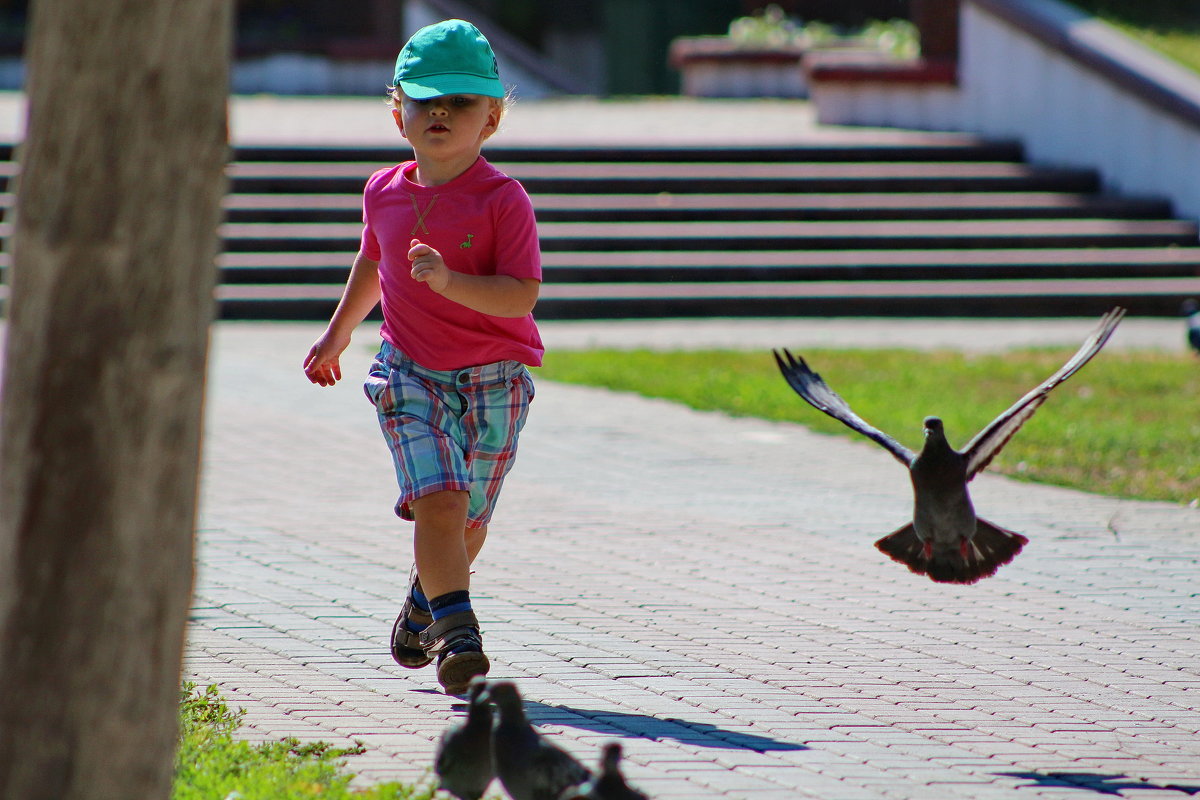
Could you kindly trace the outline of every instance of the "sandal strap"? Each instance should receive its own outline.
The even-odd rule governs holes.
[[[420,587],[421,583],[416,574],[416,566],[408,574],[408,594],[404,596],[404,602],[400,608],[400,619],[396,623],[397,628],[404,631],[404,642],[397,642],[409,648],[420,648],[421,644],[418,639],[418,634],[409,631],[404,622],[412,621],[416,625],[427,627],[433,624],[433,614],[422,608],[418,608],[413,601],[413,587]]]
[[[404,602],[400,614],[404,619],[409,620],[419,625],[427,626],[433,622],[432,614],[428,611],[418,608],[409,595]]]
[[[416,608],[413,598],[414,591],[423,591],[415,562],[410,568],[410,572],[408,578],[408,589],[405,600],[406,606]],[[428,611],[424,611],[420,609],[416,609],[418,612],[423,614],[431,620],[433,618]]]
[[[427,627],[434,621],[431,612],[418,608],[413,600],[413,589],[421,587],[415,565],[410,569],[409,580],[409,588],[402,606],[394,631],[393,641],[398,646],[416,649],[423,649],[419,634],[409,630],[406,623],[410,621],[419,626]]]
[[[442,618],[433,622],[419,636],[420,646],[430,653],[442,651],[450,643],[465,636],[471,636],[480,640],[479,622],[473,611],[462,611]]]
[[[422,649],[422,645],[420,635],[408,630],[401,621],[394,627],[393,646],[418,650]]]
[[[433,620],[431,614],[416,607],[409,598],[404,603],[394,628],[393,641],[396,646],[404,647],[418,650],[423,648],[419,633],[411,631],[406,624],[409,620],[418,625],[427,626],[431,624]]]

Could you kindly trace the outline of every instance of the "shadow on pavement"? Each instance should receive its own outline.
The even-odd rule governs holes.
[[[584,709],[546,704],[526,699],[524,705],[527,717],[533,725],[555,725],[580,729],[621,738],[639,738],[653,740],[672,740],[700,747],[761,752],[807,750],[806,746],[762,736],[724,729],[707,723],[693,722],[671,717],[659,718],[648,715],[593,709]],[[466,712],[466,703],[451,706],[455,711]]]
[[[1071,788],[1091,791],[1100,794],[1120,796],[1123,790],[1155,790],[1179,792],[1194,795],[1200,794],[1200,785],[1158,784],[1129,777],[1124,775],[1081,772],[1006,772],[999,775],[1033,781],[1039,786]]]
[[[804,750],[804,745],[722,728],[708,723],[694,722],[671,717],[660,718],[646,715],[595,709],[586,709],[552,705],[526,700],[525,707],[528,718],[535,724],[550,724],[578,728],[619,737],[677,741],[695,746],[720,749],[747,750],[758,752]]]

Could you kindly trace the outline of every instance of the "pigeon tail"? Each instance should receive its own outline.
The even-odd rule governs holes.
[[[925,565],[928,559],[924,543],[917,535],[913,525],[909,523],[890,534],[878,540],[875,544],[876,548],[897,562],[907,565],[912,572],[919,574],[927,574]]]
[[[894,560],[907,566],[914,573],[924,575],[939,583],[971,584],[995,574],[999,567],[1012,561],[1028,541],[1023,535],[999,527],[982,519],[977,519],[975,535],[969,540],[964,541],[961,548],[949,549],[927,548],[925,542],[919,539],[911,522],[875,543],[877,548]]]
[[[975,535],[967,544],[968,554],[978,566],[979,573],[975,580],[994,575],[999,568],[1013,560],[1028,542],[1027,536],[1001,527],[977,517]]]

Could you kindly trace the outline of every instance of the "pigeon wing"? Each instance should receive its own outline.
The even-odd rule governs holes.
[[[810,369],[802,357],[795,356],[784,348],[781,355],[779,351],[773,351],[775,359],[784,378],[795,392],[809,404],[887,449],[896,459],[909,468],[916,454],[885,433],[866,422],[851,409],[848,403],[829,386],[818,373]]]
[[[435,757],[435,773],[439,779],[439,787],[460,798],[481,797],[495,775],[491,752],[490,731],[485,731],[480,735],[472,735],[478,733],[459,728],[447,731],[441,739]]]
[[[1116,306],[1104,316],[1096,329],[1083,343],[1074,355],[1052,375],[1024,396],[990,423],[965,446],[963,453],[966,457],[966,476],[969,481],[987,466],[995,456],[1046,400],[1050,391],[1069,378],[1098,353],[1112,335],[1125,313],[1125,309]]]
[[[468,759],[464,758],[464,754],[457,752],[453,749],[442,748],[435,756],[435,772],[439,780],[439,787],[458,796],[459,783],[461,779],[461,774],[465,766],[469,766]]]
[[[582,784],[592,778],[591,771],[566,751],[543,739],[530,765],[531,785],[531,798],[559,798],[568,788]]]

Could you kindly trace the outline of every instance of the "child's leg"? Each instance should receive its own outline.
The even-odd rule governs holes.
[[[473,564],[485,543],[488,529],[487,526],[476,528],[467,527],[464,534],[469,562]]]
[[[430,654],[438,653],[438,680],[449,694],[462,693],[473,676],[487,673],[490,664],[483,652],[478,620],[474,614],[469,595],[470,566],[486,535],[473,534],[467,526],[469,494],[463,491],[439,491],[414,499],[411,504],[415,524],[414,553],[422,590],[428,602],[433,621],[420,635],[421,644]]]
[[[450,592],[469,590],[469,574],[472,557],[467,546],[466,525],[469,495],[466,491],[441,491],[426,495],[410,503],[415,521],[414,554],[421,585],[426,597],[432,599]]]
[[[439,679],[446,688],[465,686],[472,675],[488,672],[478,623],[469,601],[470,566],[482,547],[499,490],[515,456],[517,440],[533,396],[533,385],[526,369],[516,362],[502,362],[443,373],[420,367],[385,341],[364,386],[375,407],[393,459],[401,494],[396,505],[397,516],[414,521],[414,561],[405,602],[393,628],[391,646],[393,658],[402,666],[418,669],[437,657]]]
[[[425,594],[424,583],[410,575],[409,596],[407,602],[413,606],[419,619],[411,613],[407,615],[402,613],[406,630],[418,635],[429,625],[429,596]],[[485,543],[488,529],[484,526],[479,528],[466,527],[463,536],[468,563],[473,564]],[[408,666],[422,666],[428,662],[428,658],[421,658],[421,652],[402,654],[410,663],[400,662]],[[433,596],[440,596],[446,592],[442,592]],[[414,572],[416,567],[414,557]]]

